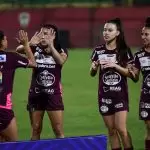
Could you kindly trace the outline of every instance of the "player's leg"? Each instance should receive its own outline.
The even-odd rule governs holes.
[[[63,123],[63,111],[59,110],[55,111],[47,111],[48,115],[50,119],[53,131],[57,139],[58,138],[64,138]]]
[[[17,127],[16,120],[14,116],[14,112],[13,111],[8,109],[0,108],[0,134],[2,138],[1,140],[6,141],[16,141],[18,140],[18,136]]]
[[[49,95],[48,101],[47,110],[46,108],[49,118],[50,119],[53,130],[56,137],[57,138],[64,138],[63,123],[63,115],[64,107],[62,99],[62,96],[60,95],[51,95],[50,97]]]
[[[114,106],[114,100],[108,97],[103,97],[102,99],[99,95],[99,111],[101,114],[103,118],[103,119],[108,131],[109,140],[111,147],[112,150],[121,150],[121,145],[120,138],[117,131],[115,127],[115,117],[114,113],[115,115]]]
[[[145,150],[149,150],[150,148],[150,120],[146,120],[148,121],[145,121],[146,127],[147,133],[146,131],[147,135],[146,133],[145,144]]]
[[[6,142],[7,141],[5,137],[2,135],[0,135],[0,142]]]
[[[39,140],[40,138],[40,136],[42,131],[42,127],[44,114],[45,110],[44,112],[44,99],[41,94],[29,94],[28,105],[27,104],[27,109],[29,112],[30,121],[31,125],[32,132],[31,135],[31,140]]]
[[[121,144],[120,140],[117,130],[115,128],[115,116],[114,115],[110,115],[108,116],[103,116],[103,119],[106,126],[108,130],[109,140],[111,147],[112,150],[121,150],[121,146],[120,142]]]
[[[128,131],[127,130],[126,119],[127,121],[127,113],[128,113],[125,109],[125,111],[116,112],[115,115],[115,126],[117,130],[118,131],[122,141],[124,148],[124,150],[133,150],[132,142],[131,137]]]
[[[16,120],[14,116],[13,118],[10,122],[8,126],[1,132],[2,137],[6,137],[5,138],[4,140],[11,141],[17,141],[18,139],[18,134]]]
[[[40,140],[40,136],[42,131],[43,119],[44,115],[44,111],[38,111],[34,110],[36,111],[29,111],[29,115],[31,124],[32,131],[31,140]]]
[[[146,98],[148,97],[141,97],[141,99],[139,105],[139,117],[141,121],[142,119],[145,123],[146,130],[145,145],[145,150],[149,150],[150,148],[150,108],[148,107],[149,105],[149,99]]]

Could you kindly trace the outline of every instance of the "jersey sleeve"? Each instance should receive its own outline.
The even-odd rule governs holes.
[[[91,56],[91,61],[97,61],[98,59],[98,55],[96,49],[94,49]]]
[[[138,69],[142,68],[140,66],[140,64],[139,59],[137,53],[134,55],[134,66]]]
[[[127,52],[127,56],[126,61],[127,59],[127,64],[132,64],[134,61],[134,57],[130,49],[130,47]]]
[[[10,65],[14,68],[21,68],[19,67],[26,68],[28,66],[29,62],[29,60],[23,56],[17,53],[13,53],[11,54],[11,58],[12,62],[11,60],[12,65]]]

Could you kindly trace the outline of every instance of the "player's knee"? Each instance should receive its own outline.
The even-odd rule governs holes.
[[[35,134],[40,134],[42,129],[42,125],[40,123],[36,123],[32,125],[34,135]]]
[[[116,127],[117,131],[119,132],[120,136],[128,136],[128,133],[126,128],[123,128],[119,126],[120,127]]]
[[[56,136],[57,136],[63,135],[62,125],[58,123],[54,125],[56,126],[53,127],[53,130]]]
[[[150,123],[149,122],[146,126],[148,131],[149,130],[150,132]]]
[[[117,134],[117,130],[114,128],[109,128],[108,131],[109,136],[113,136]]]

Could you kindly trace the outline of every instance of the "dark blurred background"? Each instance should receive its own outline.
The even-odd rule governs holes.
[[[150,0],[65,0],[67,1],[61,0],[0,0],[0,29],[4,31],[8,37],[9,43],[9,49],[14,49],[17,45],[16,39],[18,30],[22,28],[28,31],[30,37],[39,29],[41,24],[45,23],[49,23],[56,24],[60,30],[60,36],[65,47],[72,48],[90,48],[94,46],[103,42],[102,35],[101,30],[102,32],[104,22],[111,18],[120,17],[122,20],[125,32],[126,37],[128,44],[132,47],[136,47],[141,45],[140,35],[142,27],[144,23],[145,18],[150,15]]]

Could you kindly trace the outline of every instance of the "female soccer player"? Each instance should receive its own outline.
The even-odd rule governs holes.
[[[64,107],[62,98],[61,77],[61,73],[62,67],[65,62],[67,59],[67,50],[62,48],[59,42],[58,34],[58,30],[56,26],[49,24],[45,24],[47,25],[43,25],[39,33],[36,33],[32,38],[30,42],[31,47],[32,51],[33,52],[37,63],[37,67],[33,71],[31,84],[29,92],[29,96],[27,109],[29,110],[30,117],[31,121],[32,131],[32,135],[31,140],[36,140],[40,139],[40,135],[42,130],[43,117],[46,110],[47,112],[56,138],[62,138],[64,137],[63,126],[63,113]],[[19,46],[17,51],[21,50],[22,46]]]
[[[27,58],[24,57],[18,54],[19,53],[5,51],[7,48],[7,38],[3,32],[1,30],[0,33],[0,136],[6,141],[14,141],[18,140],[18,136],[17,129],[16,121],[13,110],[12,109],[12,98],[11,98],[13,90],[13,82],[15,70],[20,67],[36,67],[36,63],[33,55],[28,43],[28,37],[27,33],[22,30],[20,31],[19,32],[19,38],[20,42],[24,45],[25,53],[26,51]]]
[[[124,34],[120,20],[121,19],[114,19],[106,22],[104,26],[103,35],[105,42],[105,44],[96,47],[94,50],[91,58],[92,62],[90,72],[91,76],[95,76],[99,67],[99,87],[98,94],[99,110],[102,116],[106,126],[108,130],[109,138],[112,150],[121,150],[121,144],[122,146],[123,144],[124,150],[133,150],[132,141],[131,143],[131,138],[127,130],[126,123],[127,117],[127,113],[129,110],[128,94],[127,81],[127,77],[131,77],[127,68],[128,64],[132,62],[133,61],[133,57],[131,53],[130,49],[127,45],[124,38]]]
[[[147,134],[145,140],[145,150],[150,150],[150,98],[149,100],[150,94],[150,18],[149,16],[146,20],[145,25],[142,30],[142,32],[141,37],[143,42],[143,46],[136,54],[135,52],[134,62],[134,66],[130,66],[129,69],[129,70],[133,77],[134,81],[138,81],[139,76],[140,72],[140,70],[143,76],[143,82],[141,90],[142,91],[141,93],[139,107],[139,115],[140,119],[144,121],[146,126],[147,132]]]

